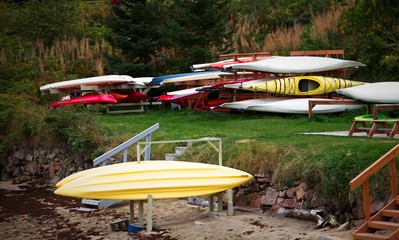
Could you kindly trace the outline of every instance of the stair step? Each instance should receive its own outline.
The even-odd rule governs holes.
[[[389,209],[385,210],[383,210],[381,211],[382,215],[383,216],[388,217],[392,217],[399,218],[399,210]]]
[[[395,231],[399,228],[399,223],[390,222],[380,221],[370,221],[368,224],[368,226],[369,228],[380,229]]]
[[[358,240],[386,240],[390,237],[387,235],[383,235],[372,233],[355,233],[357,234],[353,234],[353,239]]]

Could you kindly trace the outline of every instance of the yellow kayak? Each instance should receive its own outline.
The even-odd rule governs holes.
[[[148,195],[152,194],[153,199],[163,199],[176,198],[205,195],[220,192],[239,186],[251,180],[253,176],[245,172],[232,168],[216,165],[199,163],[176,161],[164,161],[148,161],[121,163],[82,171],[72,175],[60,181],[56,186],[55,194],[73,197],[99,199],[130,200],[143,200],[147,199]]]
[[[298,76],[296,77],[289,77],[266,81],[255,85],[251,85],[243,86],[244,89],[256,91],[262,91],[276,94],[297,95],[317,95],[329,93],[333,92],[338,89],[346,88],[361,85],[365,82],[361,82],[337,78],[318,76]]]

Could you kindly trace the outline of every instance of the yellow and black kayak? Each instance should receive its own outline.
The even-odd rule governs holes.
[[[253,85],[249,85],[243,86],[243,89],[251,90],[256,91],[260,91],[277,94],[292,95],[300,95],[304,96],[311,95],[319,95],[333,92],[338,89],[346,88],[361,85],[365,83],[363,82],[342,79],[338,78],[319,76],[298,76],[296,77],[289,77],[271,80],[260,83]]]

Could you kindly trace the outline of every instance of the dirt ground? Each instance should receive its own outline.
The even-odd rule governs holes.
[[[326,227],[320,229],[316,228],[316,222],[283,217],[270,212],[263,213],[256,210],[235,209],[233,216],[228,216],[209,213],[208,208],[189,204],[186,199],[160,200],[154,201],[153,210],[153,222],[156,228],[153,232],[147,233],[145,230],[137,233],[129,233],[125,231],[112,231],[109,223],[129,218],[129,204],[125,202],[109,208],[92,212],[81,212],[73,209],[81,206],[80,199],[63,197],[53,194],[53,188],[36,182],[27,184],[17,185],[9,181],[0,181],[0,239],[24,240],[37,239],[96,239],[100,240],[117,239],[139,240],[160,239],[170,240],[181,239],[225,240],[246,239],[256,240],[261,239],[281,240],[346,239],[352,239],[351,234],[353,230],[340,231]]]

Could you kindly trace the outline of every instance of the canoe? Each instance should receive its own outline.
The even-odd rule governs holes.
[[[251,180],[252,176],[245,172],[232,168],[216,165],[200,163],[176,161],[167,161],[148,161],[121,163],[91,169],[79,172],[69,176],[56,184],[57,188],[54,193],[60,195],[73,197],[99,199],[130,200],[143,200],[147,199],[148,195],[152,194],[153,199],[162,199],[179,198],[211,194],[221,192],[241,185]]]
[[[273,112],[271,113],[297,114],[309,114],[309,100],[328,101],[341,101],[337,100],[322,98],[295,98],[293,99],[283,100],[279,101],[275,101],[268,103],[248,106],[245,110],[246,111]],[[361,105],[317,105],[312,109],[312,113],[317,114],[345,112],[343,111],[358,109],[364,107]]]
[[[379,82],[377,83],[369,83],[361,86],[357,86],[349,88],[336,90],[337,93],[353,99],[374,103],[399,103],[399,82]]]
[[[87,105],[94,104],[105,104],[107,103],[112,104],[116,104],[117,102],[115,98],[110,94],[105,94],[103,95],[95,95],[83,96],[65,100],[60,101],[56,102],[50,104],[50,108],[54,108],[62,106],[73,105],[82,103]]]
[[[143,79],[140,78],[136,79],[131,77],[127,75],[106,75],[104,76],[99,76],[95,77],[78,79],[65,81],[49,84],[40,87],[40,91],[43,92],[49,91],[53,89],[58,90],[66,90],[79,89],[83,86],[88,86],[111,85],[117,85],[130,83],[133,84],[138,84],[144,86]]]
[[[319,95],[333,92],[338,89],[361,85],[365,83],[361,82],[330,77],[316,76],[299,76],[297,77],[291,77],[276,79],[268,81],[261,83],[250,85],[248,84],[242,87],[248,90],[260,91],[277,94],[296,95],[300,96],[313,95]]]
[[[355,68],[365,66],[367,66],[359,62],[350,60],[345,60],[333,58],[322,57],[300,56],[272,56],[272,57],[262,60],[252,62],[237,64],[223,66],[226,70],[234,70],[239,69],[266,72],[273,73],[290,74],[307,73],[329,71],[336,70],[344,68]]]

